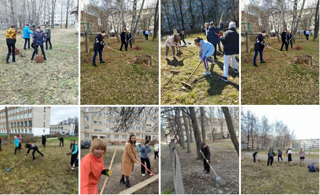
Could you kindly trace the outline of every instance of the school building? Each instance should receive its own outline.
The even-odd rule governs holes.
[[[71,123],[69,124],[62,124],[54,125],[50,125],[50,134],[54,134],[67,135],[75,135],[75,131],[76,125],[75,123]]]
[[[80,136],[81,140],[92,140],[95,138],[105,139],[108,143],[123,143],[127,142],[131,134],[135,134],[137,141],[142,142],[146,140],[154,141],[158,139],[158,125],[159,115],[158,110],[154,110],[154,112],[148,114],[143,111],[139,116],[132,116],[126,121],[126,125],[122,125],[123,119],[120,113],[120,107],[111,109],[107,108],[97,107],[82,107],[81,111],[80,130],[81,128]]]
[[[10,134],[27,134],[37,136],[45,135],[50,133],[50,121],[51,107],[8,107],[6,115],[6,109],[0,110],[0,134],[5,135],[7,134],[7,130],[6,125],[8,123]],[[6,118],[8,118],[7,122]]]

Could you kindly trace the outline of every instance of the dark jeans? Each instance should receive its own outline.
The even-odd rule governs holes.
[[[36,148],[34,148],[32,153],[33,157],[33,160],[35,160],[35,156],[34,155],[36,151],[42,156],[45,156],[38,150],[37,146]]]
[[[159,159],[159,157],[158,153],[160,152],[155,151],[154,153],[155,157],[154,156],[155,161],[157,156]]]
[[[144,165],[146,161],[147,167],[151,172],[150,163],[150,162],[148,158],[141,158],[142,165],[143,163]],[[144,174],[145,174],[145,167],[141,165],[141,173]]]
[[[287,42],[287,49],[289,46],[289,42],[291,45],[291,49],[293,47],[292,42],[292,40],[291,40]]]
[[[130,42],[130,48],[132,48],[132,40],[128,41],[126,43],[126,47],[127,49]]]
[[[306,40],[309,40],[309,36],[310,35],[306,34]]]
[[[64,143],[65,142],[61,141],[60,140],[59,147],[64,147]]]
[[[268,167],[270,162],[271,167],[274,159],[272,158],[274,157],[268,157],[268,161],[267,166],[268,164]]]
[[[17,154],[16,153],[19,149],[19,147],[15,147],[15,153],[13,154]]]
[[[253,58],[253,63],[256,63],[256,59],[258,55],[259,52],[260,56],[260,62],[264,61],[263,60],[263,50],[261,49],[259,50],[255,50],[254,59]]]
[[[210,159],[206,159],[204,158],[203,160],[204,170],[207,170],[205,171],[210,172],[210,168],[209,163],[210,163]],[[208,163],[205,161],[208,160]]]
[[[126,52],[127,50],[127,43],[126,42],[122,40],[122,45],[121,43],[120,51],[122,51],[123,44],[125,47]]]
[[[74,154],[72,154],[71,157],[70,165],[73,166],[73,163],[74,165],[76,161],[78,156],[78,153]],[[76,164],[76,166],[77,166],[77,165]]]
[[[42,146],[45,147],[46,147],[46,142],[42,142]]]
[[[46,51],[48,48],[48,41],[50,45],[50,49],[52,49],[51,38],[47,38],[46,43]]]
[[[95,63],[97,54],[99,53],[99,58],[101,63],[103,61],[102,56],[102,50],[95,50],[94,53],[93,59],[93,63]]]
[[[32,43],[31,46],[34,50],[35,48],[35,43]],[[36,54],[38,54],[38,50],[36,50]]]
[[[282,41],[282,45],[280,50],[282,50],[283,46],[285,45],[287,51],[288,49],[288,44],[284,41]]]
[[[15,62],[15,42],[17,42],[13,39],[9,39],[5,40],[7,41],[8,52],[6,60],[8,62],[12,51],[12,61]]]
[[[30,50],[30,38],[25,38],[24,49],[26,49],[26,46],[28,42],[28,47]]]
[[[283,162],[282,155],[278,155],[278,161],[279,163],[279,159],[280,157]]]
[[[35,59],[34,58],[34,55],[38,53],[37,51],[39,46],[40,46],[41,50],[45,60],[46,60],[46,58],[43,45],[35,45],[34,48],[34,52],[33,52],[31,60]]]
[[[214,59],[216,59],[216,54],[217,48],[217,44],[213,44],[214,46],[215,51],[214,52]]]
[[[256,158],[257,157],[253,156],[253,161],[256,162]]]
[[[148,40],[148,34],[145,35],[146,40]]]
[[[220,42],[218,43],[219,51],[222,52],[220,44]]]
[[[21,143],[19,143],[19,150],[21,150]]]

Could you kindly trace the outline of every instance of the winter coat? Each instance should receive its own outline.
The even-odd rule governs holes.
[[[41,29],[40,32],[36,31],[34,32],[33,36],[33,40],[35,44],[35,45],[39,46],[43,45],[46,40],[46,35]]]
[[[314,167],[314,162],[308,165],[309,172],[316,172],[315,165]]]
[[[80,176],[81,176],[80,190],[81,194],[98,194],[98,189],[97,184],[99,181],[103,170],[105,170],[103,159],[103,157],[98,158],[90,153],[85,156],[82,159],[80,164],[81,168],[81,172]]]
[[[274,153],[273,151],[269,151],[268,153],[268,157],[273,157]]]
[[[278,151],[278,155],[282,155],[282,152],[279,148]]]
[[[258,33],[260,34],[256,37],[256,41],[254,46],[254,50],[256,51],[261,49],[262,51],[266,45],[266,44],[263,39],[264,39],[263,35],[262,33]]]
[[[16,40],[16,30],[12,28],[10,28],[6,33],[6,39],[12,39]]]
[[[30,39],[30,34],[34,34],[33,33],[27,25],[23,30],[23,38],[26,39]]]
[[[145,144],[145,146],[144,144],[145,148],[142,147],[140,148],[141,156],[139,157],[144,158],[146,158],[144,159],[148,158],[148,154],[150,156],[152,152],[151,148],[149,148],[151,147]]]
[[[19,141],[17,137],[14,141],[15,146],[18,147],[19,147]]]
[[[130,143],[128,143],[125,148],[125,151],[122,158],[122,162],[121,167],[122,175],[129,176],[130,176],[133,171],[134,167],[134,163],[136,162],[136,154],[134,149],[134,145],[133,145]]]
[[[50,40],[51,36],[51,30],[48,26],[45,30],[45,31],[47,38],[49,38]]]
[[[219,36],[216,34],[219,34],[219,31],[223,29],[223,25],[224,24],[220,23],[220,27],[219,28],[215,27],[210,27],[207,34],[208,40],[210,43],[214,44],[218,44],[220,41]]]
[[[46,138],[43,134],[42,139],[42,144],[45,144],[46,142]]]
[[[122,32],[121,35],[121,41],[124,42],[127,40],[126,32]]]
[[[222,42],[224,50],[224,55],[230,55],[239,54],[239,35],[234,27],[230,29],[226,29],[226,30],[223,37],[222,35],[220,38],[221,43]]]
[[[199,58],[203,61],[205,60],[205,58],[212,56],[213,52],[214,54],[215,49],[213,45],[209,42],[202,40],[200,40],[199,54]]]
[[[94,50],[97,51],[101,50],[105,47],[106,47],[108,46],[104,43],[102,34],[98,34],[95,38]]]
[[[208,144],[205,148],[201,147],[201,150],[204,155],[206,159],[210,159],[211,155],[210,150]]]
[[[182,46],[178,43],[174,42],[174,36],[170,36],[166,41],[165,44],[166,46],[171,47]]]
[[[287,39],[289,42],[290,38],[292,41],[292,34],[290,33],[291,34],[287,34]]]
[[[284,43],[287,39],[287,33],[286,32],[282,32],[281,37],[281,38]]]
[[[253,157],[256,157],[257,156],[257,152],[254,152],[253,155]]]

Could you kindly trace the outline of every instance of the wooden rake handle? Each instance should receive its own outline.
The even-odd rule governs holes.
[[[101,195],[103,192],[109,177],[107,176],[106,178],[103,186],[100,193]],[[115,150],[111,161],[109,168],[110,171],[113,163],[113,162],[116,152],[116,148]]]
[[[186,82],[187,83],[194,73],[198,68],[200,65],[202,61],[201,60],[196,68],[189,77]]]
[[[211,165],[207,162],[208,164],[211,168],[216,176],[218,176]],[[201,150],[200,152],[204,158],[205,159],[206,159],[203,153],[202,152]]]

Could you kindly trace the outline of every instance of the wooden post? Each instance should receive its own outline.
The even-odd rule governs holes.
[[[268,35],[268,40],[270,47],[271,45],[271,32],[269,30]]]
[[[7,136],[7,140],[9,143],[10,139],[10,132],[8,118],[8,109],[9,108],[5,107],[6,121]]]
[[[90,45],[89,40],[89,35],[88,31],[85,31],[85,42],[86,52],[89,53],[90,52],[90,48],[89,43]]]
[[[250,49],[249,38],[249,33],[250,32],[246,31],[246,49],[248,53],[250,53]]]

